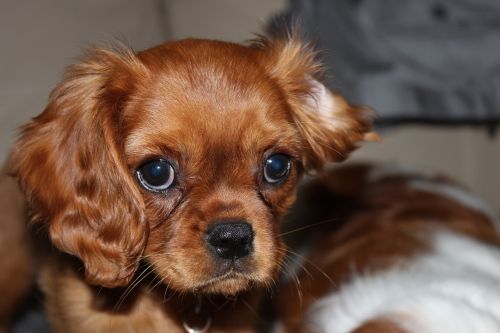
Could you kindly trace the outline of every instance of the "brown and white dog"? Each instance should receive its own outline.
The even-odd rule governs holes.
[[[302,253],[295,258],[295,271],[290,272],[278,298],[275,310],[281,318],[275,332],[286,332],[374,333],[378,332],[409,333],[425,332],[430,333],[489,333],[500,332],[500,220],[495,211],[462,187],[440,176],[425,176],[405,171],[394,172],[386,168],[359,165],[341,168],[312,181],[304,187],[289,222],[296,223],[287,236],[306,237],[310,240],[301,246]],[[316,230],[300,228],[304,220]],[[302,242],[292,239],[291,243],[298,244]]]
[[[37,249],[37,280],[44,294],[48,317],[55,332],[182,332],[192,329],[235,332],[253,332],[259,324],[258,309],[264,290],[272,288],[280,273],[286,251],[280,236],[280,222],[295,198],[296,185],[303,173],[323,167],[326,162],[342,160],[362,141],[373,139],[371,109],[351,107],[341,96],[330,93],[318,80],[319,65],[310,49],[294,37],[286,39],[260,39],[248,45],[206,40],[186,40],[170,42],[138,53],[124,47],[115,50],[93,49],[81,62],[69,67],[65,77],[52,93],[46,109],[24,127],[11,157],[10,167],[26,198],[38,238],[46,237],[53,248]],[[20,280],[19,275],[9,275],[0,287],[2,295]],[[6,235],[17,221],[3,217]],[[15,200],[6,189],[3,201]]]
[[[344,159],[359,142],[377,137],[371,132],[372,111],[350,106],[339,96],[328,92],[317,78],[319,66],[308,47],[293,39],[260,40],[247,46],[207,40],[173,41],[139,53],[126,49],[112,51],[97,49],[76,65],[70,67],[64,80],[53,92],[45,111],[25,126],[11,158],[11,169],[25,194],[37,232],[37,281],[45,295],[47,314],[55,332],[253,332],[263,327],[263,318],[276,321],[274,330],[288,332],[499,332],[500,243],[497,215],[463,189],[441,178],[390,173],[366,166],[340,168],[303,184],[285,229],[279,227],[296,195],[296,186],[304,172],[321,169],[326,162]],[[1,253],[16,253],[2,263],[0,318],[5,323],[10,302],[18,301],[29,280],[31,262],[23,231],[24,207],[11,178],[1,178],[2,235],[10,235],[0,245]],[[275,316],[264,316],[264,301],[269,290]]]

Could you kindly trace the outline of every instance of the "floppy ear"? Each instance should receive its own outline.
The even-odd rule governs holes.
[[[330,91],[316,78],[321,70],[321,65],[314,59],[315,53],[297,37],[289,36],[288,38],[271,40],[260,40],[256,46],[262,51],[261,58],[268,72],[282,90],[285,98],[290,108],[291,116],[301,134],[305,150],[304,163],[306,168],[320,169],[327,161],[339,161],[347,158],[350,152],[357,148],[360,141],[373,141],[378,140],[378,135],[371,131],[375,113],[367,107],[358,107],[350,105],[343,97]]]
[[[125,164],[120,140],[119,120],[121,107],[139,83],[137,78],[144,78],[147,74],[145,68],[131,50],[112,51],[95,49],[80,63],[69,67],[64,79],[51,94],[48,105],[44,111],[24,127],[11,158],[11,167],[32,207],[34,222],[47,224],[52,242],[63,251],[79,257],[84,262],[86,279],[89,283],[111,287],[122,286],[129,282],[135,271],[147,240],[149,229],[143,214],[143,202],[133,179]]]

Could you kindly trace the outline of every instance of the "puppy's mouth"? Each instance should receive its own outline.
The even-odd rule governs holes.
[[[236,293],[249,288],[250,285],[254,280],[251,275],[238,271],[234,268],[231,268],[224,273],[211,278],[200,283],[196,288],[197,291],[204,293],[224,294],[229,295],[236,294]]]

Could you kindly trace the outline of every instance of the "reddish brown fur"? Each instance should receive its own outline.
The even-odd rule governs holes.
[[[409,332],[399,327],[397,324],[385,319],[379,319],[377,320],[373,320],[366,323],[352,332],[353,333],[379,333],[377,332],[384,333],[407,333]]]
[[[48,311],[57,332],[101,332],[111,326],[111,331],[120,331],[127,327],[145,332],[172,332],[180,330],[180,313],[193,293],[233,295],[254,288],[249,301],[230,307],[222,307],[214,316],[214,330],[249,331],[255,324],[255,314],[245,315],[244,303],[253,308],[259,301],[257,290],[272,283],[278,274],[285,250],[279,235],[279,222],[295,198],[295,186],[303,171],[321,167],[325,162],[343,159],[362,140],[375,138],[370,132],[372,117],[369,110],[351,107],[339,96],[335,96],[335,110],[331,110],[331,116],[319,115],[311,100],[318,65],[309,49],[293,38],[289,40],[262,40],[249,46],[207,40],[187,40],[167,43],[136,54],[126,49],[111,51],[100,49],[93,50],[82,62],[70,67],[64,79],[54,91],[44,112],[24,127],[12,158],[12,168],[34,212],[34,221],[47,227],[52,242],[58,249],[79,258],[85,266],[85,280],[79,276],[78,267],[65,259],[49,260],[41,270],[41,286],[47,296]],[[205,245],[204,235],[209,226],[218,220],[246,220],[254,230],[254,252],[237,272],[220,278],[217,265]],[[139,286],[127,311],[115,313],[95,306],[95,300],[103,297],[91,285],[111,287],[127,286],[132,289],[144,279],[153,283],[145,270],[131,282],[142,258],[153,267],[154,273],[173,293],[165,306],[156,292]],[[176,186],[164,194],[155,194],[142,188],[133,174],[145,161],[161,156],[171,161],[177,171]],[[271,152],[285,153],[293,158],[293,168],[287,180],[278,187],[263,183],[262,166],[264,157]],[[241,318],[237,326],[231,315],[235,310]]]
[[[320,193],[321,198],[313,203],[307,203],[300,206],[299,216],[312,216],[307,222],[330,221],[300,232],[302,238],[307,238],[307,231],[317,233],[312,250],[308,253],[305,269],[300,271],[296,280],[285,286],[279,295],[276,308],[285,322],[285,332],[302,332],[305,312],[315,301],[340,287],[361,272],[376,272],[408,261],[409,257],[422,253],[429,249],[429,239],[437,230],[446,229],[475,238],[483,242],[500,246],[500,235],[490,219],[482,213],[463,205],[452,199],[436,194],[421,191],[408,186],[408,181],[418,179],[418,176],[392,176],[373,181],[368,180],[368,175],[372,168],[363,164],[338,169],[310,182],[302,191],[306,193]],[[389,327],[395,332],[403,332],[390,322],[383,320],[368,323],[354,332],[390,332]],[[437,176],[432,181],[436,183],[448,183],[448,181]],[[325,215],[316,215],[324,211]]]
[[[25,223],[19,223],[26,218],[25,206],[21,195],[14,180],[3,173],[0,176],[0,268],[0,288],[1,292],[0,303],[0,332],[8,332],[8,328],[13,312],[26,296],[27,291],[32,284],[33,268],[33,260],[30,247],[28,240],[28,235]]]

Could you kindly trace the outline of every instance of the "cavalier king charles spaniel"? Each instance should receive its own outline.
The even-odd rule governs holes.
[[[63,80],[53,91],[44,111],[24,126],[10,159],[10,168],[27,200],[32,224],[41,226],[38,239],[45,234],[51,245],[36,250],[38,283],[45,296],[46,310],[54,332],[159,332],[209,331],[250,332],[255,329],[263,290],[272,289],[284,264],[286,250],[280,235],[280,223],[295,199],[296,186],[303,173],[321,169],[326,162],[343,160],[361,141],[375,139],[371,129],[373,117],[371,109],[351,106],[340,96],[330,92],[318,79],[320,66],[309,47],[294,37],[261,39],[246,45],[218,41],[190,39],[170,42],[136,53],[125,47],[92,50],[78,63],[69,67]]]
[[[52,91],[47,108],[24,127],[9,161],[9,172],[16,177],[27,204],[26,209],[14,180],[4,175],[0,182],[2,213],[0,224],[4,238],[0,249],[5,255],[0,268],[0,319],[4,326],[35,272],[45,299],[46,312],[55,333],[149,332],[333,332],[337,333],[500,332],[500,242],[498,217],[477,198],[443,177],[396,173],[370,166],[352,166],[321,173],[298,186],[301,176],[321,170],[326,163],[343,160],[360,142],[378,139],[372,131],[373,112],[369,108],[351,106],[339,95],[331,92],[319,81],[320,65],[309,47],[296,38],[262,38],[245,45],[217,41],[192,39],[170,42],[136,53],[125,47],[92,50],[78,63],[69,67],[63,81]],[[25,210],[35,230],[30,249],[24,231]]]

